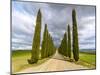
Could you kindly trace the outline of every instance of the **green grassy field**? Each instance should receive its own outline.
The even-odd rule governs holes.
[[[24,69],[32,66],[36,66],[41,64],[49,59],[50,58],[46,58],[42,60],[39,60],[38,63],[34,64],[30,64],[32,65],[28,64],[27,59],[30,59],[31,55],[30,57],[31,53],[31,51],[29,50],[25,50],[21,51],[23,50],[19,50],[17,51],[12,51],[12,73],[14,73]]]
[[[81,65],[88,67],[90,69],[95,69],[96,67],[96,55],[95,51],[92,52],[88,51],[90,52],[86,51],[88,52],[80,52],[79,55],[79,59],[76,63],[76,61],[74,61],[73,57],[73,53],[71,53],[71,57],[72,61],[70,62],[75,62],[73,63]],[[71,61],[69,60],[68,60],[69,62]],[[66,60],[66,57],[65,58]]]
[[[32,65],[28,64],[27,59],[30,59],[31,55],[30,57],[31,53],[31,51],[29,50],[18,50],[16,51],[12,51],[12,73],[14,73],[24,69],[32,66],[36,66],[41,64],[48,60],[50,58],[46,58],[42,60],[40,59],[37,64],[30,64]],[[74,62],[77,64],[79,64],[90,68],[91,69],[95,68],[96,62],[95,64],[96,58],[95,59],[96,55],[95,54],[87,53],[83,52],[85,53],[81,52],[80,52],[79,56],[80,54],[80,58],[78,62]]]
[[[86,52],[82,53],[84,52],[80,52],[79,56],[80,58],[78,63],[82,65],[86,66],[92,69],[93,67],[93,70],[96,66],[96,55],[92,53],[93,54],[89,53],[84,53]]]

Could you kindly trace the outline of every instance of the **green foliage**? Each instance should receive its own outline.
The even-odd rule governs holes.
[[[53,55],[55,53],[56,49],[54,45],[52,37],[51,37],[49,33],[49,44],[48,42],[49,48],[49,56]]]
[[[45,26],[43,38],[42,45],[41,54],[41,58],[45,58],[50,56],[54,54],[55,50],[55,49],[52,38],[49,33],[47,28],[47,24],[45,24]]]
[[[68,24],[68,57],[71,58],[71,35],[70,30],[70,26]]]
[[[62,39],[61,44],[58,50],[59,53],[62,54],[67,57],[68,56],[68,52],[67,41],[67,36],[66,31],[63,38],[63,41]]]
[[[72,16],[73,28],[73,54],[75,61],[78,61],[79,59],[79,49],[78,38],[78,34],[77,25],[76,16],[76,12],[74,8],[72,12]]]
[[[44,31],[42,44],[41,51],[41,58],[45,58],[46,54],[46,50],[47,40],[46,42],[47,36],[47,25],[45,25],[45,27]]]
[[[79,50],[78,37],[77,23],[76,18],[76,13],[75,9],[73,9],[72,14],[73,30],[72,29],[73,35],[73,37],[72,35],[73,39],[73,43],[72,41],[73,45],[73,56],[76,62],[77,61],[79,60]],[[58,52],[66,56],[67,57],[71,58],[71,38],[70,27],[68,24],[68,30],[67,28],[68,36],[68,41],[67,39],[67,35],[65,32],[63,40],[62,39],[61,44],[58,50]]]
[[[32,46],[32,54],[31,59],[28,60],[29,64],[37,63],[39,56],[40,45],[40,41],[41,29],[41,13],[39,9],[37,16],[36,23],[36,24],[34,36]]]
[[[39,9],[37,16],[36,23],[36,24],[34,36],[32,46],[32,53],[31,51],[32,54],[31,59],[28,60],[29,63],[32,64],[37,62],[39,58],[40,47],[40,43],[41,31],[41,16],[42,18],[41,13]],[[54,45],[53,40],[47,28],[47,25],[45,25],[45,27],[44,31],[42,44],[41,51],[41,58],[45,58],[50,56],[54,54],[56,51],[56,49]],[[74,10],[72,11],[72,15],[73,29],[73,54],[75,61],[78,61],[79,57],[79,52],[78,37],[77,25],[76,16],[76,11]],[[67,57],[71,58],[71,36],[70,31],[70,27],[68,24],[68,39],[67,37],[67,33],[65,32],[63,39],[61,42],[61,44],[58,50],[58,52],[62,54]]]

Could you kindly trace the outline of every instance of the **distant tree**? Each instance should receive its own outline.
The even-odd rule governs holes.
[[[47,50],[46,57],[48,57],[54,54],[55,47],[51,36],[47,28],[47,45],[46,43]]]
[[[78,36],[77,23],[76,16],[76,12],[74,8],[72,11],[72,17],[73,29],[73,54],[75,61],[78,61],[79,59],[79,49]]]
[[[43,37],[42,45],[41,54],[41,58],[45,58],[50,56],[53,55],[54,51],[54,46],[52,38],[49,32],[48,33],[47,24],[45,24],[45,27]]]
[[[68,25],[68,57],[71,58],[71,36],[70,29],[70,25]]]
[[[46,39],[45,39],[46,41],[46,45],[45,46],[46,50],[45,57],[48,57],[49,46],[48,42],[49,44],[49,37],[48,39],[49,35],[48,28],[46,30]]]
[[[68,56],[68,52],[67,41],[67,36],[66,31],[64,35],[64,36],[61,42],[61,44],[58,50],[60,54],[62,54],[67,57]]]
[[[37,15],[36,23],[34,36],[32,46],[31,59],[28,60],[29,65],[30,64],[37,63],[39,58],[40,44],[41,30],[41,16],[42,18],[40,8]]]
[[[46,54],[46,52],[47,46],[46,48],[47,44],[47,39],[46,41],[47,37],[47,25],[45,23],[45,27],[44,31],[42,44],[41,53],[41,58],[45,58]]]
[[[47,57],[51,56],[50,55],[51,48],[51,44],[50,35],[48,31],[48,33],[47,44]]]
[[[49,44],[48,42],[49,46],[49,56],[53,55],[56,51],[56,49],[54,45],[52,37],[51,37],[49,33]]]

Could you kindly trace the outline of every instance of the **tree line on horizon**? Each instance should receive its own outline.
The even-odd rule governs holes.
[[[53,55],[56,51],[56,46],[55,48],[53,40],[48,30],[47,25],[46,23],[45,26],[44,30],[43,37],[41,48],[40,50],[40,43],[41,39],[40,41],[41,35],[41,27],[42,29],[41,24],[42,19],[41,21],[42,15],[40,9],[39,10],[37,14],[37,16],[36,23],[34,36],[32,44],[31,57],[32,58],[28,59],[28,63],[31,64],[37,63],[39,59],[39,56],[41,56],[41,59],[46,58]],[[71,38],[70,29],[70,25],[68,25],[68,34],[66,31],[63,38],[61,42],[61,44],[58,49],[58,52],[63,55],[67,57],[71,58],[71,49],[72,51],[71,44]],[[78,37],[77,23],[76,18],[76,13],[75,9],[73,9],[72,14],[73,28],[72,33],[73,31],[73,36],[72,34],[73,40],[73,56],[76,62],[77,60],[78,62],[79,56],[79,52]]]

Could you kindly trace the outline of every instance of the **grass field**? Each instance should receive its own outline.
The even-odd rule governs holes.
[[[31,53],[31,51],[29,50],[25,50],[21,51],[23,50],[19,50],[17,51],[12,51],[12,73],[14,73],[26,68],[33,66],[36,66],[41,64],[49,59],[50,58],[46,58],[42,60],[39,60],[37,64],[30,64],[32,65],[28,64],[27,59],[30,59],[31,55],[30,57]]]
[[[28,59],[32,56],[29,55],[31,55],[31,51],[29,50],[18,50],[16,51],[12,51],[12,73],[14,73],[24,69],[32,66],[36,66],[41,64],[48,60],[49,58],[44,59],[42,60],[40,59],[37,64],[32,64],[34,65],[30,64],[32,65],[28,64],[27,59]],[[81,51],[80,56],[80,58],[78,62],[74,62],[77,64],[78,64],[89,67],[90,69],[95,68],[96,62],[95,64],[96,58],[95,59],[96,55],[95,54],[87,53],[82,53]]]
[[[84,53],[86,52],[82,53],[84,52],[80,53],[79,58],[80,56],[79,63],[80,64],[86,66],[90,68],[95,68],[96,66],[96,55],[92,53],[93,54],[89,53]]]

